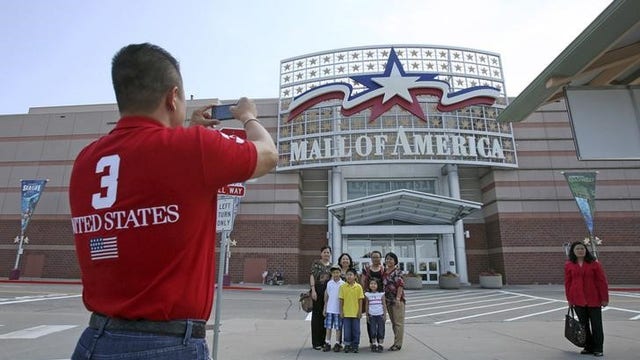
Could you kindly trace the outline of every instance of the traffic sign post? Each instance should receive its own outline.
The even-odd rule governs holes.
[[[217,360],[218,345],[221,322],[221,311],[224,277],[227,267],[227,262],[229,255],[229,237],[232,230],[240,199],[245,193],[245,186],[241,183],[230,184],[218,189],[217,212],[216,232],[220,234],[220,251],[219,255],[216,286],[214,331],[212,347],[212,359]]]

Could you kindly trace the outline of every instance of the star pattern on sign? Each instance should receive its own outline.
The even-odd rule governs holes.
[[[366,53],[367,57],[368,58],[373,58],[374,53],[373,51],[369,51]]]
[[[325,75],[329,75],[331,71],[329,68],[327,68],[323,69],[324,76]]]
[[[288,97],[290,94],[290,90],[286,89],[288,90],[284,90],[283,93],[285,97]]]
[[[359,65],[355,64],[357,65],[353,65],[352,68],[352,69],[354,72],[359,71]]]
[[[359,58],[359,54],[357,53],[353,53],[352,55],[352,59],[357,59]]]
[[[411,56],[416,57],[418,56],[418,51],[416,50],[412,50],[411,52]]]
[[[288,75],[284,77],[284,82],[289,82],[290,80],[290,76]]]
[[[460,53],[456,52],[454,54],[453,52],[454,59],[459,59],[460,57]]]
[[[383,49],[382,54],[383,57],[387,57],[389,54],[390,53],[386,50],[384,50]]]
[[[325,56],[323,59],[323,60],[325,63],[329,63],[331,59],[329,56]]]
[[[421,87],[420,81],[434,81],[436,74],[422,73],[415,73],[407,74],[398,58],[395,51],[392,49],[383,74],[353,76],[352,79],[368,88],[357,96],[362,96],[372,91],[382,92],[382,99],[378,96],[366,102],[373,102],[370,120],[374,120],[379,116],[390,109],[395,105],[397,105],[425,121],[425,116],[417,99],[417,88]]]
[[[344,59],[344,54],[339,54],[338,56],[338,60],[341,61],[345,60]]]
[[[343,73],[344,71],[344,66],[339,66],[338,68],[338,72]]]
[[[461,121],[461,128],[465,129],[469,129],[471,124],[470,120],[466,119],[465,119]]]
[[[299,68],[303,67],[304,63],[303,61],[298,61],[297,63],[297,67]]]
[[[300,73],[299,72],[296,76],[296,80],[301,80],[303,77],[304,76]]]
[[[285,70],[290,70],[291,66],[290,64],[287,64],[284,66]]]
[[[317,73],[317,72],[316,70],[312,70],[310,73],[310,74],[311,77],[315,77]]]
[[[316,59],[311,59],[310,62],[311,65],[315,65],[317,61]]]
[[[374,64],[370,63],[368,64],[367,65],[367,69],[370,70],[374,70],[375,66]]]

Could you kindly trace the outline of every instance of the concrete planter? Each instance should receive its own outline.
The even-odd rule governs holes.
[[[480,275],[479,278],[480,286],[483,288],[493,289],[497,289],[502,288],[503,285],[502,280],[502,275]]]
[[[405,289],[414,289],[412,290],[418,289],[422,289],[422,278],[420,277],[405,277],[404,280],[405,285]]]
[[[459,289],[460,287],[460,281],[459,277],[447,276],[440,276],[439,279],[439,288],[444,289]]]

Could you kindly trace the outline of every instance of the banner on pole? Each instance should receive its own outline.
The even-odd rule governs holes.
[[[34,179],[30,180],[21,180],[21,233],[24,234],[28,225],[28,223],[36,207],[42,193],[48,180],[40,179]]]
[[[563,172],[565,177],[578,206],[580,212],[584,219],[590,236],[593,236],[594,232],[594,223],[593,221],[595,209],[596,172]]]

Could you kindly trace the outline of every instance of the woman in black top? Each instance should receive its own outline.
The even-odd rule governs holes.
[[[326,280],[330,277],[331,255],[331,248],[328,246],[323,246],[320,251],[321,256],[319,260],[314,261],[311,267],[310,276],[310,284],[311,294],[313,301],[313,305],[311,325],[312,341],[313,348],[317,350],[321,349],[325,342],[325,334],[323,309],[324,307],[324,292],[326,288]]]

